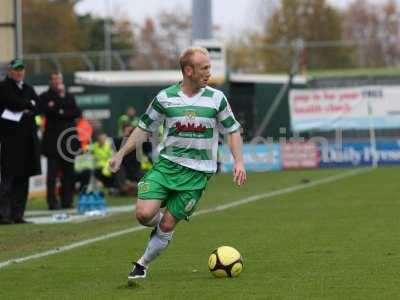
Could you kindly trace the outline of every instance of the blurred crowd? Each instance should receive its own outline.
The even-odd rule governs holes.
[[[139,121],[135,107],[129,106],[124,114],[119,117],[117,127],[118,134],[113,138],[103,131],[93,128],[89,120],[84,117],[77,105],[73,95],[67,92],[63,80],[62,73],[55,72],[49,75],[49,89],[40,95],[39,113],[36,117],[41,144],[42,153],[47,159],[47,201],[49,209],[53,210],[69,208],[73,208],[73,198],[75,194],[82,193],[95,189],[102,189],[112,196],[136,195],[138,182],[143,175],[152,165],[152,148],[150,142],[146,142],[138,154],[135,150],[125,158],[118,173],[111,173],[108,167],[109,161],[138,125]]]
[[[44,93],[37,95],[32,87],[25,82],[25,66],[23,60],[17,59],[10,62],[6,78],[0,82],[0,152],[1,156],[0,207],[0,224],[26,223],[23,217],[29,190],[29,177],[41,173],[40,156],[44,155],[47,159],[46,188],[48,209],[53,210],[73,208],[76,195],[100,188],[110,195],[136,195],[138,182],[145,172],[152,167],[152,148],[150,142],[145,142],[142,148],[126,156],[119,171],[114,174],[109,171],[108,164],[113,155],[123,144],[138,125],[139,119],[135,108],[131,106],[118,119],[118,134],[114,137],[108,136],[105,132],[93,128],[89,120],[84,117],[73,96],[65,86],[61,72],[52,72],[49,76],[49,87]]]

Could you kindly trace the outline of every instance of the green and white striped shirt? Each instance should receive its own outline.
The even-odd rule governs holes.
[[[240,125],[236,120],[225,96],[221,91],[207,86],[199,91],[199,93],[191,97],[186,96],[181,90],[178,83],[159,92],[141,118],[138,126],[145,131],[153,132],[158,130],[160,124],[164,121],[164,134],[159,148],[161,156],[180,165],[199,171],[210,172],[215,172],[217,168],[217,159],[218,141],[219,133],[224,134],[231,133],[239,129]]]

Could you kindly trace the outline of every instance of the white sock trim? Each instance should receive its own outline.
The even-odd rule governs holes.
[[[146,263],[145,259],[144,261],[144,256],[143,256],[136,262],[141,265],[147,269],[148,267],[148,263]]]
[[[159,224],[159,223],[161,220],[163,216],[163,213],[159,210],[151,220],[144,224],[146,226],[150,227],[154,227]]]
[[[137,261],[137,263],[147,268],[148,268],[150,262],[157,258],[168,246],[172,238],[174,232],[173,231],[169,232],[163,232],[160,228],[158,223],[156,232],[153,236],[149,241],[146,248],[144,253],[141,258]]]
[[[164,239],[168,241],[170,241],[172,238],[174,231],[168,232],[163,232],[160,228],[158,223],[157,228],[156,234],[161,238],[159,239]]]

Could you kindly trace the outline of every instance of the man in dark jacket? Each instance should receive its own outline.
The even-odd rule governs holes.
[[[29,176],[41,174],[40,163],[40,153],[35,116],[39,99],[32,87],[24,82],[25,72],[24,62],[19,59],[15,59],[8,65],[7,76],[4,81],[0,82],[0,169],[1,173],[0,192],[0,224],[27,223],[23,218],[28,195],[29,183]]]
[[[59,209],[60,205],[56,195],[56,178],[60,176],[61,187],[60,192],[61,208],[73,208],[74,180],[74,157],[79,153],[80,145],[75,127],[77,118],[81,116],[81,111],[77,106],[73,95],[67,92],[63,82],[63,77],[61,73],[57,72],[52,72],[49,77],[49,90],[40,95],[40,111],[45,117],[45,128],[43,136],[42,149],[43,154],[47,157],[47,201],[49,209]]]

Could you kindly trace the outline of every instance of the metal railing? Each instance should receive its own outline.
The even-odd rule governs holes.
[[[111,58],[111,70],[144,69],[136,63],[136,59],[142,57],[148,57],[149,53],[144,50],[126,49],[128,50],[100,51],[66,52],[62,53],[45,53],[27,54],[23,57],[31,67],[32,65],[31,73],[38,74],[55,68],[62,71],[67,68],[70,72],[74,67],[70,62],[75,60],[75,71],[82,70],[96,71],[94,70],[105,70],[107,65],[107,60]],[[304,49],[308,51],[308,56],[313,57],[313,51],[327,49],[353,49],[353,65],[348,67],[364,68],[368,66],[368,62],[371,61],[368,52],[368,48],[371,43],[378,43],[382,48],[382,56],[389,56],[389,54],[384,53],[388,46],[393,46],[393,43],[380,39],[371,39],[367,40],[348,40],[326,41],[304,41]],[[255,44],[250,47],[255,51],[266,52],[273,50],[292,50],[295,44],[284,42],[273,44]],[[391,53],[391,60],[384,60],[382,67],[394,67],[400,65],[400,48],[395,53]],[[234,57],[230,54],[230,49],[228,49],[227,64],[233,72],[238,70],[231,68],[234,64]],[[159,64],[151,64],[146,68],[157,68]],[[243,69],[247,69],[245,65]],[[341,68],[344,66],[337,66]]]
[[[74,52],[52,53],[48,53],[28,54],[24,55],[24,59],[28,64],[32,66],[32,70],[34,74],[41,74],[44,70],[44,66],[51,66],[56,69],[62,71],[65,69],[65,64],[72,60],[77,61],[80,68],[90,71],[101,70],[105,70],[105,61],[108,53],[104,51],[85,51],[83,52]],[[112,51],[111,56],[112,68],[118,70],[124,70],[128,69],[128,65],[127,60],[123,57],[134,57],[138,52],[134,50],[119,50],[117,51]]]

